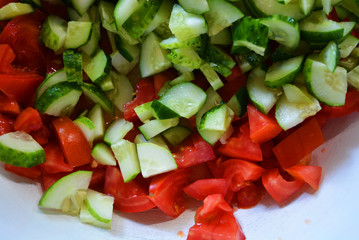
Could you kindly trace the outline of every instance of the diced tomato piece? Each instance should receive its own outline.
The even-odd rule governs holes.
[[[256,206],[260,201],[263,195],[263,193],[262,188],[255,183],[251,182],[246,182],[245,186],[239,190],[236,194],[236,204],[238,208],[246,209],[249,208]]]
[[[27,72],[19,70],[11,73],[0,73],[0,90],[8,96],[18,101],[26,103],[31,99],[33,94],[41,83],[43,81],[44,77],[40,75],[33,72]]]
[[[236,66],[232,69],[232,74],[226,78],[227,82],[228,83],[225,83],[223,87],[218,90],[219,95],[220,95],[225,102],[229,101],[230,99],[240,88],[241,87],[246,85],[246,75],[241,73],[240,67]]]
[[[68,7],[61,1],[41,1],[42,7],[42,11],[43,11],[49,15],[49,14],[56,15],[66,20],[68,20]]]
[[[133,180],[128,183],[124,183],[123,177],[119,168],[114,166],[107,166],[106,171],[105,183],[104,188],[104,193],[115,197],[114,208],[120,211],[127,212],[141,212],[146,211],[155,207],[155,205],[148,197],[148,192],[144,186],[140,182],[137,178]]]
[[[187,186],[183,189],[185,193],[198,200],[203,200],[208,196],[214,194],[222,194],[224,197],[226,194],[230,183],[229,179],[211,178],[213,179],[201,179]]]
[[[149,189],[149,197],[152,202],[161,210],[168,215],[172,217],[178,217],[185,209],[183,202],[183,187],[187,185],[190,179],[190,173],[191,173],[189,169],[180,169],[171,172],[162,174],[154,177],[151,182]]]
[[[65,163],[64,157],[61,148],[58,143],[52,142],[43,147],[44,148],[46,157],[46,161],[42,164],[41,165],[42,171],[48,174],[52,174],[62,172],[69,172],[73,171],[73,167]]]
[[[20,167],[14,166],[9,164],[5,164],[5,170],[16,174],[20,176],[35,180],[36,179],[38,179],[41,175],[41,170],[39,166],[35,166],[30,168]]]
[[[252,105],[248,105],[247,108],[249,125],[250,129],[250,137],[254,143],[260,143],[258,144],[264,143],[272,139],[278,135],[282,130],[282,129],[277,122],[275,118],[268,115],[265,115],[260,112]]]
[[[31,135],[34,139],[36,141],[42,146],[46,145],[49,141],[49,139],[51,135],[50,130],[44,125],[42,125],[42,126],[39,130],[33,131],[30,133]]]
[[[204,201],[203,206],[198,209],[196,213],[195,220],[195,225],[191,227],[189,231],[187,240],[209,240],[207,239],[216,240],[244,240],[245,237],[241,228],[233,214],[232,209],[224,199],[221,194],[215,194],[207,197]]]
[[[323,110],[329,113],[329,118],[334,118],[343,117],[348,115],[359,109],[359,92],[355,89],[349,89],[346,95],[345,105],[343,106],[329,106],[325,105]]]
[[[178,75],[177,71],[176,71],[172,68],[158,74],[154,75],[154,84],[155,96],[158,100],[159,97],[158,94],[160,90],[161,90],[165,83],[176,78]]]
[[[291,167],[286,169],[287,172],[294,177],[299,179],[302,180],[310,185],[313,189],[318,190],[322,174],[322,167],[318,166],[302,165],[295,165]]]
[[[230,181],[230,188],[235,192],[244,187],[246,182],[249,181],[255,181],[259,179],[263,174],[265,170],[256,164],[248,161],[236,159],[230,159],[228,160],[227,160],[222,163],[224,171],[223,177],[229,179]]]
[[[91,152],[91,148],[89,143],[81,130],[70,118],[66,117],[60,117],[62,118],[57,118],[52,121],[54,127],[56,131],[57,136],[66,160],[69,165],[73,167],[79,166],[90,163],[92,159]]]
[[[340,22],[340,20],[337,14],[335,7],[333,7],[331,12],[330,12],[328,16],[327,14],[328,19],[338,22]]]
[[[281,167],[285,169],[296,164],[303,158],[314,150],[322,144],[323,144],[325,140],[322,133],[321,129],[318,123],[314,117],[289,135],[273,148],[273,151]]]
[[[272,150],[274,146],[274,145],[273,141],[270,141],[266,142],[260,145],[263,157],[264,158],[269,158],[274,156],[274,154]]]
[[[139,120],[134,110],[136,107],[144,103],[146,103],[154,100],[155,98],[155,93],[153,79],[151,78],[145,78],[147,79],[142,79],[137,83],[136,88],[136,96],[134,99],[127,103],[123,105],[124,113],[124,118],[128,121],[133,121],[131,122],[137,121]]]
[[[0,135],[2,135],[13,131],[13,128],[9,122],[7,118],[6,118],[2,115],[0,113]]]
[[[217,178],[221,178],[223,175],[223,167],[222,163],[224,159],[224,157],[223,156],[219,156],[217,159],[210,161],[206,162],[207,165],[211,172],[213,176]]]
[[[190,183],[191,181],[191,183],[201,179],[208,179],[213,178],[213,176],[211,172],[206,163],[203,163],[190,167],[191,175]]]
[[[47,16],[39,11],[35,11],[35,12],[31,14],[23,15],[13,18],[6,26],[0,35],[0,44],[9,44],[13,50],[16,56],[15,60],[13,64],[43,73],[45,73],[46,69],[46,64],[44,52],[46,51],[44,46],[39,42],[41,24]],[[24,87],[21,83],[14,85]]]
[[[16,131],[23,131],[27,133],[38,130],[42,127],[42,122],[41,117],[38,111],[32,107],[28,107],[19,114],[16,119],[14,127]]]
[[[303,181],[299,179],[295,179],[294,181],[287,181],[287,180],[283,178],[278,169],[271,169],[266,172],[262,177],[262,181],[263,185],[267,191],[275,201],[279,204],[283,203],[285,201],[294,194],[304,185],[304,181]]]
[[[0,44],[0,72],[9,72],[13,71],[13,67],[11,64],[14,60],[16,57],[16,56],[14,52],[8,44]],[[1,2],[0,4],[1,6]]]
[[[20,106],[17,101],[7,96],[1,92],[0,93],[0,113],[2,113],[12,115],[16,115],[20,114],[21,111]]]
[[[64,67],[63,63],[63,59],[61,54],[55,54],[53,50],[47,49],[46,54],[46,72],[49,74],[53,73],[63,68]]]
[[[106,167],[102,165],[99,165],[95,167],[92,167],[92,165],[84,165],[74,169],[74,171],[82,170],[85,171],[92,171],[92,175],[90,183],[89,188],[100,191],[102,192],[103,190],[104,185],[106,176]]]
[[[259,144],[253,142],[250,137],[249,126],[248,124],[245,124],[241,126],[241,132],[236,136],[229,138],[226,144],[220,145],[217,149],[218,153],[229,157],[236,158],[244,159],[254,161],[262,161],[262,153]]]

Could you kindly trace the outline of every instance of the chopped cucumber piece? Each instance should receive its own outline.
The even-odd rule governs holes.
[[[140,6],[141,2],[145,2],[142,0],[143,1],[135,0],[119,0],[116,5],[114,9],[114,16],[116,23],[117,27],[118,27],[122,26],[125,22],[136,10]]]
[[[66,74],[64,69],[61,69],[57,71],[48,75],[37,89],[35,99],[38,99],[47,89],[56,84],[62,82],[66,82],[67,80]]]
[[[348,72],[347,76],[348,84],[353,87],[357,89],[359,92],[359,66],[356,67],[352,70],[349,72]]]
[[[142,134],[145,138],[147,140],[148,140],[154,137],[168,129],[177,125],[178,125],[179,121],[179,118],[173,118],[171,119],[165,119],[161,120],[155,119],[156,120],[151,120],[140,126],[139,125],[139,129]]]
[[[334,40],[341,39],[344,35],[344,30],[343,26],[336,22],[328,19],[323,12],[314,12],[306,18],[300,22],[299,27],[300,25],[301,35],[302,39],[306,41],[315,43],[324,42],[328,42]]]
[[[128,141],[124,139],[120,139],[116,144],[111,145],[111,150],[112,149],[119,164],[124,181],[125,182],[129,182],[137,176],[141,171],[140,165],[137,153],[136,144],[132,142]]]
[[[84,59],[84,70],[85,72],[91,80],[93,82],[97,84],[99,84],[109,75],[111,67],[111,59],[101,48],[92,59]]]
[[[310,98],[311,102],[307,103],[302,102],[300,103],[291,102],[287,99],[286,95],[282,95],[277,102],[276,107],[275,116],[279,125],[285,130],[287,130],[303,122],[306,118],[314,115],[322,109],[319,103],[316,99],[306,92],[305,88],[301,88],[302,92],[305,93],[308,98]]]
[[[95,126],[91,120],[88,118],[83,116],[74,120],[74,122],[81,130],[85,136],[88,141],[91,147],[93,144],[94,138],[94,134]]]
[[[86,96],[94,102],[100,104],[101,107],[107,112],[113,115],[115,114],[114,106],[113,104],[103,92],[99,88],[94,85],[86,83],[82,83],[81,88],[85,96]]]
[[[285,46],[292,49],[296,48],[299,44],[300,38],[300,33],[299,26],[298,22],[294,19],[293,18],[281,15],[275,15],[268,17],[261,20],[261,22],[269,27],[269,39],[272,39]]]
[[[194,47],[200,45],[200,41],[201,41],[200,37],[197,37],[190,39],[182,41],[179,41],[175,36],[171,36],[171,37],[161,41],[160,46],[165,49],[183,48],[190,47]]]
[[[258,110],[264,114],[267,114],[272,108],[281,94],[282,93],[280,89],[272,89],[267,87],[264,81],[266,76],[266,72],[259,67],[256,67],[249,75],[247,81],[247,89],[249,97],[251,101]]]
[[[115,119],[109,126],[105,131],[104,140],[110,146],[116,143],[125,137],[125,136],[129,131],[133,129],[134,126],[132,122],[129,122],[122,118],[118,119]]]
[[[207,0],[210,10],[210,11],[204,14],[204,16],[207,22],[208,26],[208,34],[209,36],[213,36],[215,35],[227,27],[231,26],[234,22],[244,17],[244,15],[240,10],[240,9],[235,6],[227,1],[223,0]]]
[[[60,210],[67,212],[78,214],[83,203],[83,201],[86,196],[86,192],[81,191],[83,190],[87,190],[89,186],[92,175],[92,171],[77,171],[62,178],[57,181],[50,187],[46,190],[39,202],[39,206],[42,208]]]
[[[342,58],[347,58],[356,47],[358,45],[359,41],[359,39],[351,35],[348,35],[344,40],[344,41],[339,44],[340,56]]]
[[[186,12],[179,4],[174,4],[171,14],[169,24],[169,28],[179,41],[184,41],[198,36],[204,33],[207,33],[208,28],[205,20],[203,16],[191,13]]]
[[[134,141],[136,144],[145,143],[152,143],[169,150],[169,148],[163,138],[159,135],[150,139],[147,141],[142,134],[138,134],[135,139]]]
[[[78,14],[82,16],[84,14],[88,11],[92,4],[94,4],[95,0],[80,0],[82,1],[76,0],[70,0],[71,3],[73,7],[78,13]]]
[[[115,44],[117,49],[121,54],[123,56],[130,62],[134,61],[133,60],[139,56],[140,50],[138,46],[136,45],[131,45],[129,44],[118,35],[116,35],[114,36]]]
[[[189,118],[198,112],[203,105],[206,100],[206,95],[204,91],[200,88],[194,84],[190,82],[184,82],[171,87],[158,101],[160,103],[169,109],[181,116],[187,118]],[[167,115],[162,112],[164,109],[159,108],[152,104],[152,106],[158,117],[161,119],[161,116]]]
[[[40,164],[45,162],[45,153],[43,148],[33,139],[31,135],[21,131],[15,131],[17,132],[12,132],[4,134],[0,136],[0,161],[4,162],[11,165],[19,167],[24,167],[29,168]]]
[[[131,37],[135,39],[139,39],[145,32],[148,27],[153,20],[161,5],[163,1],[164,0],[153,0],[149,1],[147,0],[143,0],[145,1],[140,1],[140,5],[137,8],[131,15],[123,24],[123,27]]]
[[[171,171],[177,169],[177,165],[174,158],[169,150],[153,143],[138,143],[137,146],[138,157],[140,162],[142,177],[147,178],[159,174]]]
[[[258,54],[264,56],[265,51],[267,47],[268,41],[269,27],[258,20],[250,17],[247,17],[233,25],[233,35],[232,33],[233,41],[233,46],[231,50],[233,54],[240,53],[245,53],[250,51],[248,50],[252,50]],[[251,29],[250,31],[247,29]]]
[[[91,153],[92,157],[99,163],[103,165],[117,166],[116,165],[116,160],[112,152],[110,147],[109,147],[104,143],[99,143],[97,144],[96,144]]]
[[[55,51],[59,50],[64,46],[66,38],[67,30],[67,22],[59,17],[54,15],[49,15],[46,19],[44,23],[42,25],[40,34],[40,38],[45,45],[47,47]]]
[[[106,93],[108,97],[118,109],[122,112],[123,112],[123,105],[131,100],[133,96],[134,90],[132,85],[128,78],[125,75],[119,74],[111,70],[110,74],[114,87],[114,89]]]
[[[151,106],[152,105],[152,101],[150,102],[149,102],[142,104],[138,106],[134,109],[139,119],[144,123],[148,121],[152,118],[153,118],[153,110]]]
[[[307,15],[311,12],[314,7],[315,0],[299,0],[299,4],[301,12],[305,15]]]
[[[210,42],[211,44],[220,45],[226,45],[224,46],[230,45],[232,44],[232,40],[231,31],[230,32],[229,28],[226,28],[224,29],[218,33],[210,37]]]
[[[248,100],[248,96],[247,91],[245,87],[241,87],[231,98],[228,102],[227,104],[238,117],[242,117],[246,112],[247,110]]]
[[[93,24],[92,22],[91,22],[70,21],[68,23],[66,39],[65,40],[65,48],[70,49],[75,49],[80,47],[84,45],[90,40]]]
[[[295,103],[300,104],[300,103],[305,104],[311,104],[313,100],[298,87],[294,85],[290,84],[286,84],[284,85],[283,86],[283,90],[284,94],[289,102],[291,103]]]
[[[305,63],[304,68],[305,81],[308,89],[318,100],[328,105],[335,106],[342,106],[345,102],[345,98],[347,90],[347,71],[341,67],[337,67],[333,74],[326,65],[322,63],[308,58]]]
[[[201,67],[202,61],[202,60],[198,55],[195,50],[191,47],[184,47],[186,48],[171,49],[170,54],[166,55],[171,61],[172,63],[180,65],[185,67],[194,69],[198,69]]]
[[[175,146],[179,144],[192,134],[192,131],[188,128],[184,126],[177,125],[177,126],[172,127],[163,132],[162,133],[163,138],[172,146]]]
[[[91,57],[93,57],[95,56],[97,52],[99,47],[98,44],[100,40],[100,36],[96,31],[96,26],[97,25],[93,24],[91,32],[91,35],[89,41],[84,45],[79,48],[80,51],[86,54]]]
[[[63,58],[64,68],[66,75],[67,81],[80,83],[83,81],[82,66],[82,53],[74,50],[65,50],[63,53]]]
[[[77,83],[71,82],[61,82],[52,86],[45,90],[43,94],[35,101],[34,106],[38,110],[43,113],[54,116],[69,116],[73,111],[82,93],[81,89]]]
[[[320,58],[322,62],[326,64],[330,71],[334,72],[340,60],[341,56],[338,45],[334,41],[330,41],[327,46],[323,49],[319,55],[319,60]]]
[[[217,90],[225,85],[223,83],[222,81],[216,72],[210,65],[211,64],[205,63],[200,68],[201,72],[203,73],[207,80],[213,88],[215,90]]]
[[[173,5],[173,1],[171,0],[164,0],[161,5],[155,16],[147,28],[144,33],[144,35],[147,35],[152,32],[160,26],[160,25],[169,21],[170,16]]]
[[[178,0],[179,4],[181,5],[184,10],[190,13],[197,14],[202,14],[208,12],[210,9],[209,5],[207,1],[208,0],[199,0],[195,1],[191,0]]]
[[[113,211],[114,197],[106,195],[102,193],[89,189],[87,191],[87,195],[85,200],[84,207],[81,207],[80,218],[81,222],[88,223],[102,228],[109,229],[111,228],[112,219]]]
[[[195,79],[195,77],[192,71],[190,72],[186,72],[182,74],[176,78],[168,82],[168,83],[170,86],[174,86],[175,85],[183,82],[187,82],[191,81]]]
[[[100,105],[101,104],[96,104],[96,105],[92,107],[88,114],[88,118],[92,121],[95,127],[94,132],[94,140],[99,140],[103,138],[105,130],[105,122],[103,114],[103,111]]]
[[[268,87],[275,88],[279,88],[285,84],[288,83],[292,82],[297,74],[301,69],[302,64],[304,57],[305,56],[298,56],[300,57],[295,57],[288,60],[283,61],[274,63],[273,65],[269,67],[268,71],[265,77],[265,83]]]
[[[33,12],[34,10],[34,9],[30,4],[24,3],[14,2],[10,2],[0,8],[0,19],[1,21],[5,20],[9,20],[16,17],[21,15],[25,15]]]
[[[245,73],[251,70],[260,64],[264,59],[264,57],[252,51],[250,51],[250,52],[239,55],[237,60],[242,73]]]
[[[234,112],[224,103],[220,104],[222,105],[216,106],[214,107],[204,114],[202,117],[199,127],[200,130],[204,131],[208,130],[213,131],[223,131],[223,135],[230,125],[234,115]]]
[[[139,57],[138,57],[131,62],[127,62],[129,61],[123,57],[118,51],[116,51],[111,54],[112,66],[120,73],[126,75],[133,69],[134,69],[139,61]]]
[[[171,67],[171,61],[166,57],[167,53],[164,49],[161,48],[160,44],[160,40],[154,33],[150,33],[146,38],[143,43],[141,48],[140,59],[140,64],[139,62],[141,75],[143,77],[147,77],[163,71]]]

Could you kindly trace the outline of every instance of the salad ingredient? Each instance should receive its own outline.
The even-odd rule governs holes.
[[[104,141],[109,145],[111,146],[119,141],[124,138],[127,133],[134,127],[133,123],[120,118],[113,121],[106,130],[104,137]]]
[[[19,167],[32,167],[40,164],[45,162],[45,154],[44,150],[30,135],[25,132],[21,131],[12,132],[6,133],[0,136],[0,160],[6,163]]]
[[[116,166],[116,161],[115,157],[114,157],[110,147],[109,147],[104,143],[97,143],[95,147],[92,150],[91,154],[94,159],[99,163],[103,165],[107,165]]]

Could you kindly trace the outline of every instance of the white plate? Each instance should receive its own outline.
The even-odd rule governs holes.
[[[315,193],[309,188],[303,189],[304,193],[288,205],[279,207],[269,196],[265,196],[262,202],[254,208],[247,210],[237,210],[235,214],[248,240],[328,240],[341,239],[350,240],[359,239],[359,229],[358,225],[359,211],[359,114],[356,113],[348,117],[331,121],[324,131],[326,143],[317,149],[313,155],[313,164],[317,164],[323,167],[324,176],[319,190]],[[42,193],[40,186],[3,170],[1,165],[0,176],[0,239],[7,240],[49,239],[54,240],[72,239],[81,240],[98,240],[124,239],[133,240],[138,239],[145,240],[186,239],[189,227],[194,224],[193,216],[200,202],[192,202],[187,210],[177,220],[166,216],[157,210],[136,214],[126,214],[115,212],[112,230],[105,230],[81,223],[77,217],[62,215],[45,214],[36,207]],[[179,231],[183,232],[184,236],[180,237]]]

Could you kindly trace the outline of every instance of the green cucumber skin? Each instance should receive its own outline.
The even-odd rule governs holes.
[[[59,83],[54,85],[49,88],[35,101],[34,106],[36,109],[43,113],[45,113],[48,108],[53,102],[48,100],[53,99],[57,99],[63,96],[64,96],[74,90],[79,92],[81,95],[81,89],[79,85],[77,83],[73,82],[61,82]]]
[[[95,103],[99,103],[103,109],[113,115],[115,114],[115,109],[113,104],[103,92],[97,87],[93,85],[87,83],[83,83],[82,85],[81,83],[81,87],[86,96],[87,95],[89,95],[85,93],[87,92],[100,99],[100,101],[98,102],[93,99],[90,97]]]
[[[82,68],[82,54],[83,53],[72,50],[65,50],[63,54],[63,58],[64,68],[66,73],[67,81],[72,82],[76,82],[80,83],[83,81]]]
[[[4,163],[19,167],[23,167],[28,168],[33,167],[40,164],[45,162],[46,160],[44,149],[41,149],[31,153],[19,152],[19,150],[8,148],[10,147],[6,146],[0,142],[0,161],[4,162]],[[26,159],[26,161],[22,161],[21,159]]]
[[[151,106],[155,111],[158,118],[159,119],[167,119],[179,117],[181,116],[179,114],[175,112],[171,109],[166,106],[159,101],[155,99],[152,103]]]

